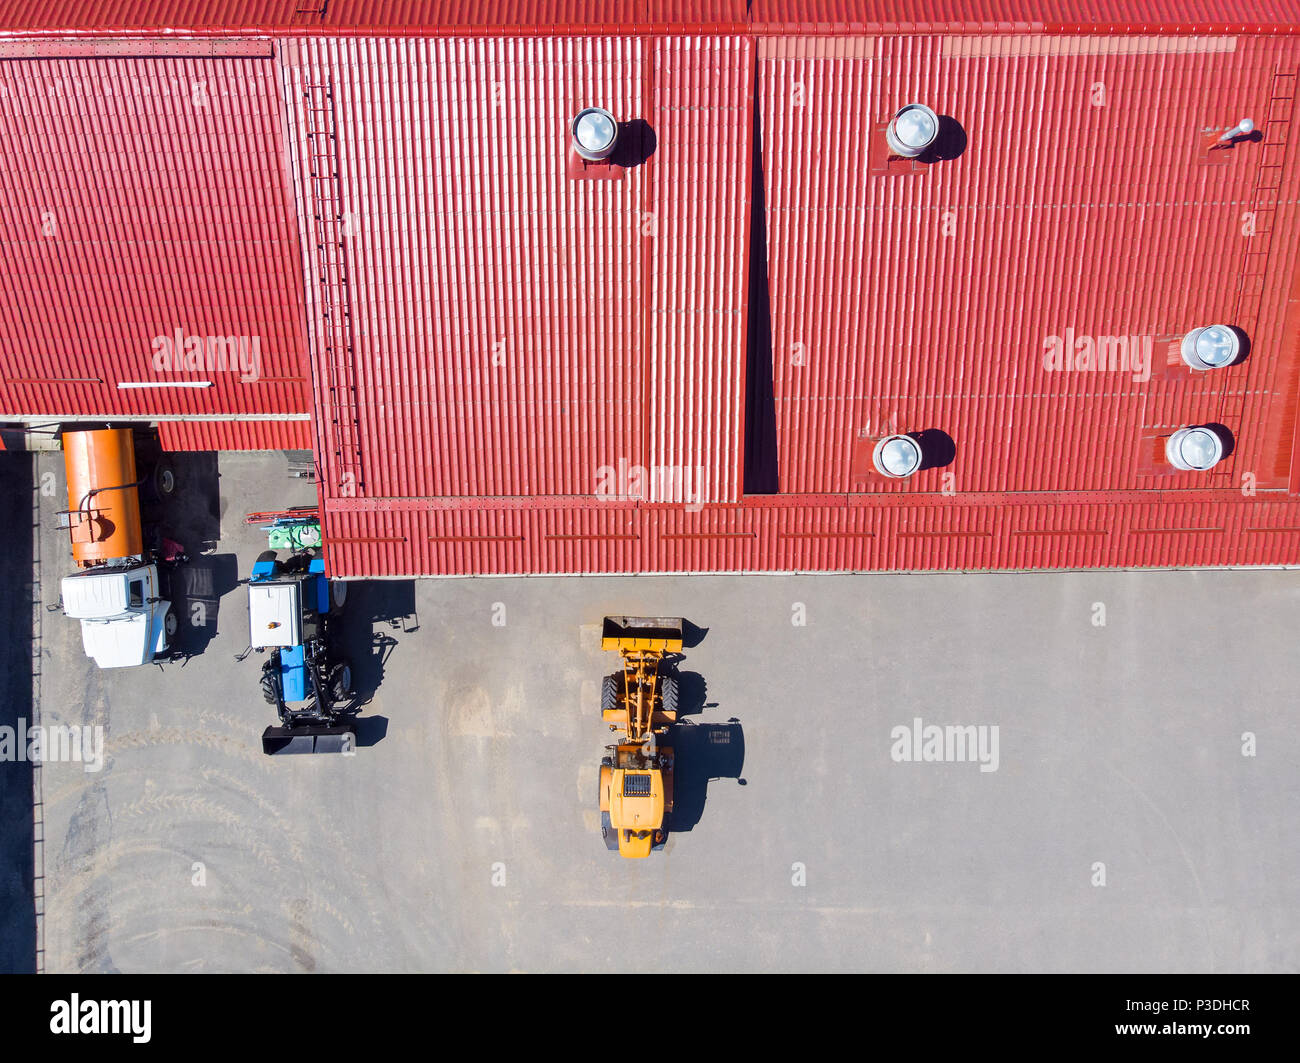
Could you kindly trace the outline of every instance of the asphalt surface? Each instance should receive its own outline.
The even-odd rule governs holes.
[[[101,673],[82,654],[77,624],[49,613],[41,639],[43,720],[105,727],[105,768],[48,763],[43,771],[48,971],[755,971],[1294,971],[1300,964],[1300,787],[1293,693],[1300,688],[1300,571],[901,576],[469,579],[352,585],[347,633],[369,724],[355,756],[264,758],[258,735],[273,719],[258,690],[259,658],[233,659],[247,644],[246,591],[236,585],[265,543],[242,513],[312,500],[311,486],[286,479],[280,455],[225,455],[182,471],[187,500],[173,520],[195,561],[182,617],[188,661]],[[693,723],[680,729],[677,828],[664,851],[637,863],[606,852],[597,831],[597,766],[608,734],[599,720],[599,681],[617,660],[597,647],[604,613],[683,615],[699,629],[683,663]],[[998,726],[997,771],[975,762],[899,762],[896,726],[908,731],[931,724]],[[69,559],[43,500],[43,585],[51,602]],[[63,481],[59,455],[41,455],[38,466]]]

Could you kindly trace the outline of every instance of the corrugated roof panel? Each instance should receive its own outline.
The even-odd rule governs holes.
[[[726,501],[740,498],[742,489],[749,184],[752,118],[753,44],[741,38],[663,38],[654,44],[651,121],[659,144],[651,161],[652,211],[645,224],[650,228],[651,285],[649,364],[649,406],[652,477],[651,501]]]
[[[160,26],[194,33],[265,32],[309,32],[383,34],[400,32],[464,34],[589,32],[598,34],[720,30],[811,34],[910,32],[942,33],[996,31],[1106,29],[1188,30],[1222,26],[1295,29],[1295,7],[1287,0],[919,0],[900,5],[896,0],[736,0],[502,0],[473,4],[444,0],[378,0],[366,3],[309,3],[304,0],[84,0],[56,5],[40,0],[6,0],[0,4],[0,33],[143,32]]]
[[[600,571],[627,572],[642,568],[642,511],[633,504],[615,503],[592,507],[551,500],[549,505],[499,506],[476,502],[473,508],[430,508],[411,501],[399,507],[349,511],[326,507],[327,563],[332,574],[414,576],[438,573],[462,575],[552,573],[576,574]]]
[[[1112,31],[1187,32],[1208,27],[1267,28],[1293,33],[1297,28],[1297,12],[1291,0],[1061,0],[910,0],[904,5],[895,0],[753,0],[749,5],[752,28],[758,33],[839,34],[928,33],[1058,31]]]
[[[615,503],[593,509],[561,500],[467,501],[448,509],[412,499],[401,510],[326,507],[325,531],[328,571],[336,576],[791,571],[924,571],[1300,565],[1300,501],[1168,501],[1154,495],[1141,502],[1012,503],[998,496],[938,505],[921,498],[771,498],[689,512],[686,508]]]
[[[271,58],[168,58],[9,60],[0,65],[0,241],[6,267],[0,286],[0,413],[65,415],[100,414],[302,413],[308,408],[300,262],[283,158],[282,98]]]
[[[745,0],[494,0],[470,4],[455,0],[374,0],[362,4],[299,0],[83,0],[53,6],[43,0],[5,0],[0,5],[0,32],[141,32],[163,27],[194,32],[309,32],[383,34],[414,32],[484,35],[494,33],[633,33],[723,26],[741,29],[747,17]]]
[[[738,497],[740,486],[750,45],[733,37],[657,42],[650,58],[638,38],[546,40],[321,40],[284,49],[289,98],[295,103],[300,187],[308,200],[303,241],[309,249],[318,415],[326,488],[342,497],[576,495],[637,490],[621,470],[646,469],[656,498],[660,469],[689,470],[685,494],[699,495],[695,469],[704,468],[704,500]],[[649,123],[656,146],[647,159],[633,154],[619,180],[571,180],[567,175],[568,123],[582,106],[605,105],[623,121]]]
[[[1009,37],[962,45],[941,38],[759,41],[759,63],[779,476],[782,491],[1098,491],[1205,486],[1198,477],[1152,478],[1146,457],[1149,433],[1219,418],[1239,432],[1237,452],[1214,476],[1228,487],[1246,470],[1256,473],[1259,489],[1284,489],[1295,420],[1296,351],[1283,342],[1283,315],[1296,263],[1281,237],[1299,223],[1295,91],[1300,45],[1283,38],[1122,39]],[[955,442],[956,460],[904,483],[852,480],[851,468],[864,436],[941,429]],[[949,141],[957,157],[877,175],[882,125],[899,106],[924,101],[962,127]],[[1218,321],[1246,327],[1254,345],[1245,364],[1207,375],[1164,371],[1170,349],[1189,328]],[[1202,130],[1227,127],[1256,115],[1263,142],[1243,143],[1207,165]],[[1115,369],[1054,372],[1048,357],[1069,345],[1077,355],[1101,350]],[[1245,235],[1246,213],[1255,213],[1254,236]]]
[[[357,496],[588,494],[596,489],[599,467],[646,452],[639,409],[644,386],[642,236],[646,176],[639,167],[618,181],[576,181],[566,178],[567,124],[581,107],[599,103],[623,119],[644,115],[642,45],[635,39],[560,40],[320,40],[285,50],[286,75],[296,110],[300,183],[309,199],[307,247],[317,248],[311,297],[323,461],[346,465],[349,446],[360,448]],[[332,489],[345,490],[342,476],[330,475]],[[337,185],[318,179],[338,171]]]
[[[309,420],[258,420],[245,419],[218,421],[159,421],[158,433],[162,449],[166,451],[288,450],[310,450],[312,446],[311,428]]]

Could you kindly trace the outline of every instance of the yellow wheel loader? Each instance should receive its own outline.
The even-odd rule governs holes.
[[[683,618],[609,616],[603,619],[602,649],[621,653],[623,670],[605,677],[602,684],[602,718],[619,737],[601,761],[599,795],[602,831],[607,847],[629,858],[643,858],[664,845],[667,836],[666,817],[673,808],[673,749],[666,745],[670,729],[677,719],[678,689],[676,676],[666,671],[683,648]]]

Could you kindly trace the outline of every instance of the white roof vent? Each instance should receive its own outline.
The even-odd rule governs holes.
[[[1236,330],[1226,325],[1216,324],[1193,329],[1183,339],[1181,345],[1182,359],[1193,369],[1208,370],[1226,367],[1234,363],[1241,354],[1241,339]]]
[[[881,439],[875,446],[872,457],[874,466],[879,473],[890,478],[901,479],[910,476],[920,468],[922,461],[922,450],[917,441],[909,435],[893,435]]]
[[[1240,136],[1248,136],[1255,130],[1255,124],[1251,118],[1243,118],[1236,126],[1224,132],[1219,139],[1222,142],[1229,142]]]
[[[1170,464],[1183,471],[1205,471],[1213,467],[1223,458],[1225,450],[1223,439],[1216,430],[1208,426],[1183,427],[1166,440],[1166,457]]]
[[[886,140],[891,151],[896,155],[908,158],[914,158],[922,154],[933,145],[939,134],[940,120],[936,112],[923,104],[912,103],[899,110],[886,128]]]
[[[582,158],[591,162],[604,161],[613,153],[618,136],[618,123],[612,113],[601,107],[589,107],[580,111],[573,121],[571,128],[573,149]]]

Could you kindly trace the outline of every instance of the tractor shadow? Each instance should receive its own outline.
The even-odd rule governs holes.
[[[349,581],[348,596],[335,637],[338,653],[351,664],[354,695],[351,706],[357,712],[373,701],[382,684],[388,660],[401,641],[398,636],[412,634],[419,630],[419,620],[415,605],[414,581]],[[361,716],[355,722],[358,746],[373,746],[386,737],[389,720],[385,716]]]
[[[702,818],[710,781],[721,779],[736,779],[740,785],[746,785],[742,775],[745,751],[743,730],[739,721],[733,717],[725,723],[698,723],[683,721],[672,727],[670,738],[674,751],[674,798],[672,812],[665,818],[669,833],[690,831]]]
[[[177,656],[185,660],[203,653],[218,632],[218,619],[221,599],[240,584],[237,556],[232,553],[199,556],[168,570],[170,598],[178,623],[178,629],[174,649]]]

